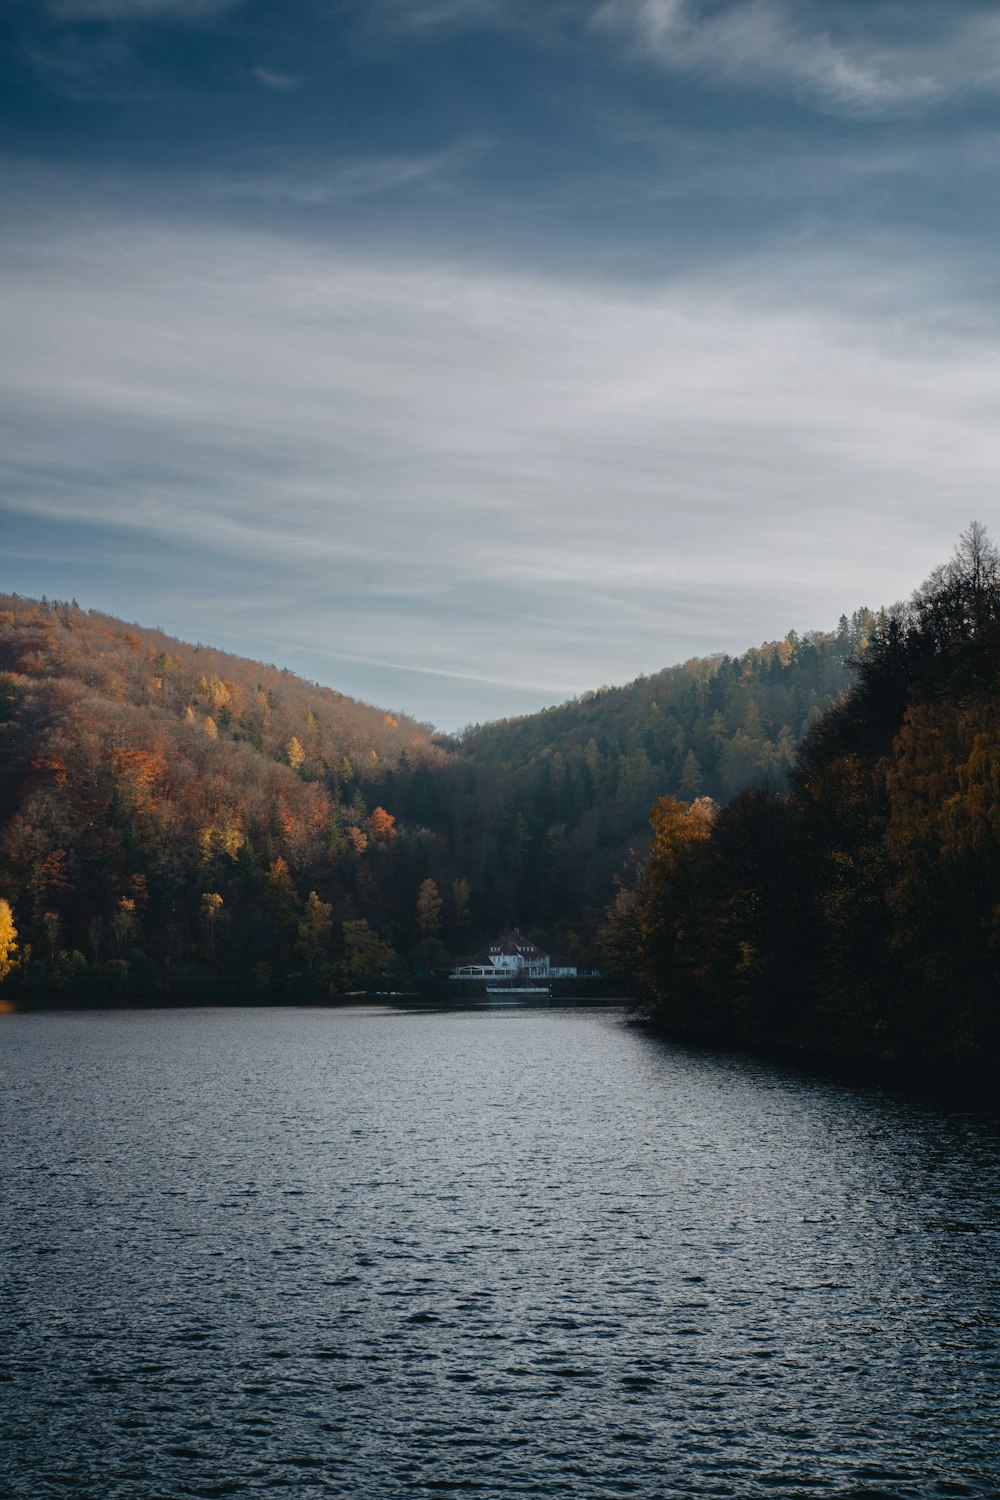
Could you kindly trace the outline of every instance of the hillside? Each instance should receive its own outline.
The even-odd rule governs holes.
[[[450,744],[472,768],[462,774],[479,795],[479,817],[472,820],[467,860],[527,924],[533,921],[560,935],[563,949],[588,955],[618,873],[648,848],[650,804],[665,792],[689,799],[705,795],[724,801],[752,784],[785,785],[799,738],[851,681],[850,658],[864,646],[873,619],[861,610],[831,633],[790,634],[783,640],[731,656],[696,659],[618,688],[604,688],[562,705],[524,718],[471,727]],[[495,835],[483,845],[483,819]]]
[[[23,956],[30,942],[34,984],[77,984],[87,966],[105,982],[134,983],[145,967],[144,985],[200,984],[199,970],[227,956],[241,977],[251,970],[264,990],[278,974],[303,964],[297,951],[301,899],[322,870],[349,920],[357,914],[349,876],[369,845],[388,845],[395,830],[370,793],[396,768],[438,768],[445,757],[426,729],[275,669],[67,605],[0,596],[0,862],[3,892],[14,906]]]
[[[909,602],[879,615],[852,689],[814,724],[799,749],[789,792],[747,791],[724,808],[663,798],[653,807],[653,849],[631,892],[621,892],[610,934],[613,950],[650,992],[662,1021],[677,1033],[732,1044],[750,1043],[942,1068],[994,1067],[1000,1051],[1000,688],[1000,555],[980,526],[971,526],[949,564],[937,570]]]
[[[741,656],[697,661],[515,721],[477,727],[449,742],[408,718],[383,712],[276,669],[62,603],[0,596],[0,895],[13,907],[20,961],[4,987],[41,995],[208,995],[382,983],[469,949],[507,922],[517,922],[572,961],[596,958],[598,930],[618,871],[648,846],[648,806],[662,793],[722,795],[759,781],[782,784],[798,734],[845,685],[846,660],[871,618],[861,614],[833,635],[792,636]]]

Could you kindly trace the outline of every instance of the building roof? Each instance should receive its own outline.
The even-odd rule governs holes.
[[[537,959],[543,959],[547,956],[531,940],[526,937],[516,928],[506,929],[502,935],[494,940],[471,960],[472,963],[484,965],[488,964],[498,957],[519,957],[526,962]]]

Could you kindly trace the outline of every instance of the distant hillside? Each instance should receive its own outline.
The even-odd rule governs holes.
[[[789,634],[785,639],[733,656],[699,658],[619,688],[604,688],[534,715],[470,728],[449,743],[474,769],[462,772],[469,796],[475,791],[481,816],[469,823],[463,861],[493,886],[504,909],[515,910],[523,923],[559,933],[564,949],[586,951],[612,892],[614,876],[648,847],[650,805],[667,792],[688,799],[705,794],[722,802],[755,783],[783,787],[799,738],[851,681],[849,659],[865,642],[872,625],[871,613],[861,610],[831,633]]]
[[[471,949],[506,923],[518,923],[568,960],[591,960],[616,873],[647,848],[649,805],[661,794],[725,796],[763,779],[780,784],[800,732],[845,685],[847,658],[869,625],[861,614],[833,635],[791,636],[740,657],[699,660],[517,721],[476,727],[450,742],[406,717],[388,714],[273,668],[61,603],[0,596],[0,896],[14,908],[19,960],[4,989],[85,996],[261,993],[389,981]]]
[[[469,727],[453,741],[457,748],[482,764],[522,766],[546,754],[562,754],[565,763],[584,761],[607,778],[617,758],[646,755],[651,763],[691,793],[727,797],[760,776],[783,776],[791,761],[790,749],[849,682],[845,664],[871,632],[871,612],[859,611],[850,620],[843,616],[835,633],[788,634],[783,640],[748,650],[737,658],[724,655],[693,659],[622,687],[604,687],[536,714]],[[619,773],[642,773],[640,764],[619,767]]]

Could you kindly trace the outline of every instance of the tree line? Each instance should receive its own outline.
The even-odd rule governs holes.
[[[752,784],[785,785],[797,735],[843,687],[848,659],[872,624],[863,610],[828,634],[794,635],[743,654],[699,660],[532,715],[443,737],[402,714],[387,713],[263,664],[175,639],[65,602],[0,596],[0,894],[10,914],[4,994],[68,999],[274,996],[401,985],[469,954],[505,925],[516,925],[566,961],[590,965],[600,958],[599,931],[618,871],[647,852],[649,804],[662,794],[723,796]]]
[[[954,555],[905,603],[879,613],[853,655],[854,685],[809,728],[796,753],[787,791],[751,787],[723,806],[710,799],[659,798],[652,810],[650,856],[616,894],[606,929],[607,952],[652,999],[657,1018],[676,1034],[707,1041],[785,1047],[830,1055],[963,1068],[996,1060],[1000,1029],[1000,553],[975,522],[963,534]]]

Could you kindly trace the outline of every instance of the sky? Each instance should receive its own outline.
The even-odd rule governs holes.
[[[524,712],[687,659],[833,625],[841,613],[905,598],[950,551],[971,517],[1000,530],[1000,8],[953,0],[226,0],[6,0],[0,56],[0,591],[63,599],[266,661],[445,729]]]

